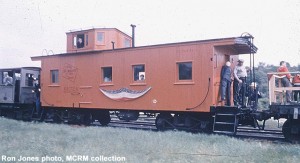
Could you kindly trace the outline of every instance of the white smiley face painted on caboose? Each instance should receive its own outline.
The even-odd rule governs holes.
[[[148,88],[144,90],[139,91],[133,90],[131,90],[127,88],[123,88],[116,90],[105,90],[100,88],[100,91],[107,97],[113,100],[120,101],[124,101],[133,100],[141,97],[147,93],[151,88],[150,86],[149,88]]]

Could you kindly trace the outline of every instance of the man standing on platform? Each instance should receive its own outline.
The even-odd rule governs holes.
[[[221,76],[221,100],[222,102],[226,101],[226,105],[229,106],[231,105],[231,77],[232,73],[231,68],[231,64],[228,60],[225,65],[222,67]]]
[[[283,73],[278,75],[282,77],[281,79],[281,83],[283,87],[291,87],[292,85],[290,81],[291,77],[292,77],[290,73],[289,72],[288,67],[287,69],[286,63],[285,61],[281,61],[280,63],[280,67],[277,70],[277,72]],[[291,99],[292,91],[288,90],[286,92],[286,100],[287,102],[291,102]]]
[[[294,76],[293,81],[293,83],[292,83],[294,87],[300,87],[300,74],[296,74],[298,75]],[[295,101],[299,102],[300,100],[300,90],[296,90],[292,92],[294,92],[294,101]],[[299,96],[299,101],[298,98],[298,94]]]
[[[245,93],[244,87],[245,88],[244,84],[246,81],[247,75],[247,71],[244,65],[243,66],[244,61],[243,59],[239,59],[238,62],[239,63],[235,66],[233,74],[234,74],[234,83],[233,87],[234,97],[234,105],[242,105],[244,103],[243,98],[244,97],[240,97],[240,91],[242,94],[246,94]]]

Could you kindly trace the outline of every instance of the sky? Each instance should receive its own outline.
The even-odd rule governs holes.
[[[40,66],[40,63],[36,61],[31,61],[30,57],[51,54],[58,54],[66,52],[66,32],[72,30],[85,29],[97,27],[117,28],[131,36],[131,29],[130,24],[136,24],[136,38],[135,45],[139,46],[198,40],[232,37],[239,37],[242,33],[247,32],[254,36],[254,44],[258,47],[258,51],[255,55],[255,63],[263,62],[269,64],[278,65],[281,60],[285,60],[293,66],[300,64],[300,0],[294,0],[205,0],[147,0],[62,0],[0,0],[0,43],[0,68],[20,67],[31,66]],[[243,54],[242,58],[248,61],[249,56]]]

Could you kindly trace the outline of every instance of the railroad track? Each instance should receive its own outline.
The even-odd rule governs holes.
[[[277,129],[272,129],[260,130],[257,128],[249,127],[245,127],[239,126],[241,127],[238,127],[236,135],[232,137],[235,137],[240,139],[244,139],[254,141],[269,141],[273,143],[288,143],[290,142],[286,141],[283,135],[281,130]],[[108,125],[107,127],[124,128],[139,130],[156,131],[154,132],[158,131],[155,125],[155,118],[151,117],[142,117],[140,118],[136,121],[126,121],[120,120],[115,116],[111,116],[111,121]],[[99,122],[95,122],[90,125],[94,126],[100,126]],[[75,125],[73,126],[77,126],[79,125]]]
[[[141,120],[135,121],[122,121],[114,118],[113,117],[111,121],[108,125],[108,126],[113,127],[122,127],[126,128],[135,129],[148,130],[157,131],[157,129],[156,129],[154,121],[148,120],[150,121],[144,121],[146,120],[140,121]]]
[[[237,134],[233,137],[236,137],[240,139],[244,139],[258,141],[269,141],[275,143],[288,143],[284,138],[283,134],[282,134],[281,130],[274,130],[268,129],[264,130],[260,130],[256,128],[248,127],[239,127],[237,130]],[[124,121],[121,121],[115,118],[113,118],[108,126],[111,127],[119,127],[133,129],[143,130],[158,131],[155,126],[154,119],[153,121],[149,120],[145,121],[145,120],[132,121],[128,122]]]
[[[261,141],[261,140],[266,141],[270,141],[276,143],[287,143],[287,141],[285,139],[281,130],[260,130],[255,128],[245,127],[239,127],[237,131],[236,137],[244,139],[258,140]]]

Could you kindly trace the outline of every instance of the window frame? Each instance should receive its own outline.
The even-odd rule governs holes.
[[[25,86],[29,87],[33,87],[34,85],[34,76],[33,78],[34,74],[30,73],[26,73],[25,76]],[[30,77],[31,74],[31,79]]]
[[[3,85],[4,85],[4,72],[7,72],[5,71],[0,71],[0,75],[1,81],[0,80],[1,83],[0,84]]]
[[[113,67],[111,66],[105,66],[101,67],[101,83],[105,84],[109,84],[113,83]],[[109,81],[105,81],[105,77],[104,74],[105,76],[104,69],[107,68],[111,68],[111,80]]]
[[[58,84],[59,84],[59,69],[54,69],[50,70],[50,84],[55,84],[53,85]],[[55,78],[54,79],[57,79],[57,81],[53,81],[53,77],[53,72],[57,72],[57,77]]]
[[[8,85],[11,86],[15,85],[15,78],[14,73],[16,73],[12,70],[8,70],[6,71],[1,71],[1,75],[0,78],[1,76],[1,81],[0,85],[6,85],[6,83],[4,81],[5,78],[4,73],[7,73],[10,78],[12,81],[11,80],[12,83]]]
[[[89,43],[89,39],[88,41],[89,38],[89,35],[87,34],[85,34],[85,47],[87,47]]]
[[[193,79],[194,75],[194,70],[193,61],[189,61],[191,60],[187,61],[180,61],[176,62],[176,82],[193,82],[194,78]],[[191,63],[191,72],[192,70],[191,75],[191,79],[180,79],[180,69],[179,65],[184,63]]]
[[[74,46],[78,49],[82,49],[86,47],[85,42],[86,41],[85,38],[85,33],[80,33],[76,34],[76,39],[77,37],[76,42],[76,46]],[[77,43],[79,39],[80,37],[82,40],[82,42],[83,46],[81,47],[79,47]]]
[[[77,35],[74,35],[73,38],[73,47],[76,48],[77,48]]]
[[[97,45],[104,45],[105,43],[105,32],[104,32],[98,31],[100,32],[96,32],[96,41]],[[102,34],[102,41],[99,41],[98,38],[98,34],[102,33],[100,34]]]
[[[125,37],[124,40],[124,47],[127,48],[132,46],[132,41],[128,38]],[[128,46],[126,45],[127,41],[129,43]]]
[[[132,71],[132,80],[134,83],[138,82],[142,83],[140,82],[145,82],[147,78],[146,75],[147,74],[146,71],[146,64],[142,63],[138,64],[135,64],[131,65]],[[144,80],[138,80],[140,79],[135,80],[135,68],[134,67],[136,66],[144,66],[144,71],[142,71],[140,72],[144,72]]]

